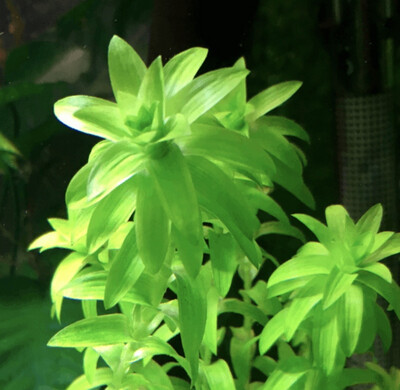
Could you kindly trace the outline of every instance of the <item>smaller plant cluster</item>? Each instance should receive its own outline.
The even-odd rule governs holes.
[[[109,72],[116,103],[89,96],[69,96],[55,103],[55,113],[59,120],[74,129],[103,138],[93,149],[86,164],[73,176],[66,193],[68,219],[49,218],[53,230],[34,241],[29,249],[62,247],[70,251],[56,270],[51,287],[54,314],[59,319],[64,298],[81,300],[84,318],[62,329],[49,342],[50,346],[77,348],[84,352],[83,363],[84,373],[69,386],[68,390],[92,389],[102,385],[111,390],[146,389],[153,390],[231,390],[342,389],[358,383],[374,383],[387,390],[393,378],[372,362],[365,369],[345,368],[346,357],[371,350],[376,336],[380,337],[386,350],[391,344],[391,327],[385,312],[376,302],[381,295],[400,317],[400,293],[389,269],[380,261],[400,251],[400,234],[379,231],[383,207],[375,205],[355,224],[341,205],[326,208],[326,225],[307,215],[295,213],[296,218],[314,233],[318,241],[306,242],[292,258],[281,265],[255,240],[265,234],[284,234],[304,241],[303,235],[270,194],[275,185],[280,185],[307,205],[313,207],[313,198],[302,179],[305,156],[290,139],[308,140],[308,136],[298,124],[284,117],[265,115],[292,96],[302,84],[296,81],[277,84],[247,100],[245,78],[249,73],[242,58],[233,67],[220,69],[195,77],[207,54],[205,49],[195,47],[177,55],[164,65],[159,57],[147,68],[135,51],[123,39],[114,36],[109,47]],[[240,316],[241,324],[222,326],[219,316],[228,313]],[[270,275],[265,275],[261,267],[265,261],[273,261],[278,268]],[[271,217],[261,224],[257,216],[260,209]],[[236,292],[232,282],[236,274],[242,287]]]

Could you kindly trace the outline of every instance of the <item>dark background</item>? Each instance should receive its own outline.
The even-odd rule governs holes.
[[[30,298],[35,306],[24,306],[25,312],[12,311],[6,316],[18,318],[22,327],[28,315],[39,315],[44,328],[32,330],[44,339],[55,330],[47,321],[49,305],[47,301],[49,281],[56,265],[64,254],[61,250],[42,254],[26,252],[26,248],[35,237],[49,230],[46,217],[65,217],[64,194],[69,180],[86,161],[90,149],[98,140],[62,126],[54,117],[52,107],[57,98],[75,94],[84,94],[113,99],[107,72],[107,46],[113,34],[117,34],[126,40],[149,62],[160,54],[165,62],[178,52],[193,46],[209,47],[209,55],[201,72],[224,66],[230,66],[243,55],[251,72],[248,78],[248,93],[250,97],[271,85],[285,80],[301,80],[304,84],[298,93],[274,113],[294,119],[306,129],[311,138],[311,146],[300,144],[309,159],[304,178],[316,199],[316,210],[310,210],[284,191],[276,190],[276,198],[288,213],[303,212],[322,218],[326,206],[339,202],[337,138],[335,128],[335,98],[344,94],[353,96],[390,90],[393,95],[393,122],[397,128],[399,120],[398,87],[400,78],[397,22],[398,6],[396,1],[338,0],[249,0],[240,2],[200,0],[68,0],[1,0],[0,8],[0,132],[16,145],[22,154],[14,162],[14,166],[0,170],[0,301],[11,310],[15,302],[25,302]],[[381,43],[389,38],[394,43],[390,59],[394,69],[391,85],[384,84],[378,76],[380,72]],[[70,357],[57,355],[69,369],[43,389],[61,388],[80,372],[80,359],[71,353]],[[290,257],[298,246],[295,240],[272,237],[263,242],[282,262]],[[30,383],[18,387],[31,389],[45,383],[39,369],[32,368],[28,376]],[[4,356],[0,345],[0,362],[10,360],[10,353],[23,366],[24,356],[20,341],[15,349]],[[372,4],[392,5],[392,16],[385,18],[373,10]],[[346,12],[340,24],[335,19],[335,6],[339,2]],[[43,359],[41,364],[51,366],[38,341],[35,354]],[[0,368],[0,385],[10,380],[11,372]],[[367,47],[360,48],[360,42],[355,39],[358,30],[367,41]],[[357,7],[366,12],[360,20],[356,11]],[[369,23],[378,28],[366,31]],[[77,311],[71,307],[71,321]],[[54,357],[52,361],[56,368],[60,364]]]

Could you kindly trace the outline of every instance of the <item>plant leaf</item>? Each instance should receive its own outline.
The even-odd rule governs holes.
[[[203,343],[214,355],[217,355],[217,328],[218,330],[217,322],[218,312],[219,294],[217,290],[213,285],[207,292],[207,312],[205,330],[204,334]]]
[[[167,116],[180,112],[187,117],[189,123],[193,123],[196,119],[205,113],[217,103],[233,89],[250,73],[246,70],[239,70],[232,68],[223,68],[209,72],[198,77],[189,83],[171,98],[167,103]]]
[[[247,116],[248,121],[253,121],[277,107],[287,100],[301,87],[302,83],[298,81],[287,81],[272,86],[263,91],[252,98],[248,101],[248,105],[253,108]]]
[[[293,217],[297,219],[307,227],[317,238],[325,247],[329,247],[330,241],[330,235],[327,226],[322,223],[316,219],[310,216],[303,214],[292,214]]]
[[[210,365],[202,366],[202,371],[205,376],[210,390],[234,390],[236,389],[232,375],[228,365],[224,360],[220,359]]]
[[[259,350],[261,355],[264,355],[272,346],[283,334],[285,329],[286,317],[288,312],[288,308],[285,308],[272,317],[267,323],[260,335],[259,344]]]
[[[254,172],[267,173],[268,177],[273,177],[275,173],[275,166],[269,155],[262,150],[257,143],[251,141],[252,140],[237,133],[220,127],[198,124],[192,127],[192,134],[186,137],[182,137],[177,141],[185,155],[198,155],[213,159],[227,162],[232,165]]]
[[[97,363],[100,356],[99,355],[93,348],[89,347],[84,351],[83,366],[85,375],[89,383],[93,383],[95,379],[97,367]]]
[[[50,339],[47,346],[60,347],[72,347],[76,348],[81,347],[97,346],[122,343],[133,341],[133,340],[130,334],[127,317],[121,314],[110,314],[106,315],[80,320],[62,329]]]
[[[352,284],[345,292],[342,297],[338,302],[340,315],[338,317],[338,321],[341,344],[343,350],[346,356],[349,357],[353,354],[356,348],[361,331],[363,317],[364,299],[363,289],[358,284]]]
[[[113,379],[113,375],[112,371],[108,368],[101,368],[97,369],[91,382],[90,383],[84,374],[74,380],[68,387],[67,390],[85,390],[90,389],[104,385],[107,385],[111,383]]]
[[[262,223],[258,232],[258,237],[263,235],[276,234],[284,235],[296,238],[305,243],[305,238],[302,232],[297,228],[287,223],[279,221],[270,221]]]
[[[179,308],[179,318],[181,337],[183,347],[185,354],[190,366],[191,379],[195,383],[198,374],[199,354],[199,349],[204,335],[207,313],[207,302],[203,288],[198,279],[194,279],[182,272],[176,273],[178,302]]]
[[[81,95],[77,95],[64,98],[56,102],[54,106],[54,113],[59,120],[66,125],[76,130],[89,134],[104,138],[113,141],[117,141],[123,138],[127,138],[129,134],[128,130],[125,126],[121,118],[118,106],[114,103],[99,98]]]
[[[134,226],[133,226],[124,241],[116,256],[113,260],[108,274],[104,297],[104,303],[106,308],[110,308],[120,301],[139,278],[144,269],[144,265],[139,255],[136,240],[136,231]]]
[[[386,258],[393,255],[400,253],[400,233],[395,233],[388,239],[376,250],[371,254],[361,261],[362,262],[358,265],[362,267],[376,262]]]
[[[125,41],[118,36],[114,35],[110,42],[108,52],[108,65],[110,78],[113,91],[118,104],[121,104],[122,97],[120,93],[123,92],[123,93],[137,95],[142,81],[146,72],[146,66],[140,57],[132,47]]]
[[[165,94],[168,98],[174,95],[191,81],[192,81],[207,56],[208,50],[200,47],[195,47],[180,53],[171,58],[164,67],[165,83]]]
[[[135,215],[135,224],[137,244],[140,256],[146,268],[152,273],[157,273],[162,266],[166,256],[170,240],[170,222],[161,203],[152,178],[146,175],[140,176],[140,182],[138,187],[137,204]]]
[[[369,232],[376,234],[378,233],[382,218],[383,214],[383,209],[381,204],[376,204],[369,209],[358,221],[356,224],[357,231],[360,233]]]
[[[91,217],[87,230],[87,246],[89,253],[94,253],[102,245],[107,241],[111,234],[115,232],[119,226],[126,222],[132,214],[135,208],[135,193],[136,185],[132,180],[128,180],[115,189],[98,203]]]
[[[210,257],[214,282],[217,289],[222,297],[226,296],[231,286],[232,280],[238,265],[236,257],[237,255],[235,243],[231,234],[217,234],[214,230],[210,230],[208,238],[210,250]]]
[[[380,305],[376,304],[375,307],[375,315],[377,322],[377,332],[382,342],[384,349],[386,353],[389,349],[391,345],[392,341],[392,332],[391,325],[386,313],[382,308]]]

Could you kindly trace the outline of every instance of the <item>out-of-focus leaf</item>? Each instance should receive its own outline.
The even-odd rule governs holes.
[[[202,371],[205,376],[210,390],[234,390],[236,389],[234,381],[228,365],[224,360],[220,359],[219,360],[210,365],[202,366]]]
[[[85,375],[89,383],[93,383],[95,379],[97,367],[97,363],[100,356],[99,355],[93,348],[89,347],[84,351],[83,366]]]
[[[190,124],[198,118],[206,112],[238,85],[238,83],[246,77],[249,72],[246,70],[237,70],[233,68],[222,68],[202,75],[190,82],[171,98],[167,103],[167,116],[179,112],[186,116]]]
[[[111,83],[115,98],[119,104],[123,104],[120,92],[136,95],[138,94],[139,88],[146,71],[146,66],[140,57],[132,47],[125,41],[119,37],[114,35],[110,42],[108,52],[108,64]]]
[[[115,103],[99,98],[81,95],[77,95],[64,98],[56,102],[54,106],[54,111],[57,118],[66,125],[76,130],[89,134],[108,139],[112,141],[116,141],[129,137],[129,131],[125,126],[120,116],[120,112],[118,107]]]
[[[186,275],[182,272],[176,274],[179,311],[179,319],[182,343],[186,358],[189,362],[190,366],[191,380],[195,382],[198,374],[199,354],[199,349],[204,335],[207,313],[207,302],[203,288],[198,279],[194,279]]]
[[[128,324],[128,318],[121,314],[110,314],[91,318],[83,319],[65,327],[52,337],[48,343],[49,346],[58,347],[82,347],[97,346],[122,343],[133,341]]]
[[[170,238],[170,222],[161,203],[152,178],[146,175],[142,175],[138,186],[137,205],[135,216],[135,224],[137,244],[140,257],[148,270],[153,273],[157,273],[162,266],[169,246]]]
[[[98,203],[93,213],[88,226],[87,233],[87,246],[89,253],[93,253],[102,245],[106,242],[112,233],[122,224],[127,221],[132,214],[135,207],[135,183],[131,180],[129,180],[119,186]]]
[[[217,332],[218,328],[217,323],[218,312],[219,294],[215,287],[211,286],[207,293],[207,312],[205,330],[204,335],[203,342],[210,350],[214,355],[217,355]]]
[[[208,50],[200,47],[196,47],[187,50],[176,55],[170,60],[167,63],[164,67],[165,83],[165,92],[166,96],[170,97],[174,95],[191,81],[192,81],[194,77],[206,58]]]
[[[271,234],[277,234],[284,235],[296,238],[305,243],[305,238],[302,232],[297,228],[289,224],[283,222],[277,221],[270,221],[262,223],[258,232],[258,236],[266,235]]]
[[[281,83],[272,86],[263,91],[252,98],[248,101],[248,105],[253,108],[247,116],[247,120],[253,121],[277,107],[287,100],[301,87],[302,83],[298,81],[289,81]]]
[[[110,384],[113,378],[113,372],[108,368],[100,368],[96,370],[96,371],[92,381],[90,383],[84,374],[83,375],[74,380],[75,381],[68,386],[67,390],[87,390],[96,387],[104,385]]]
[[[144,269],[144,265],[139,255],[136,240],[136,234],[135,227],[133,226],[124,241],[116,256],[113,260],[107,279],[104,297],[105,308],[110,308],[120,301],[132,286],[139,278]]]
[[[237,255],[235,242],[231,234],[218,234],[211,230],[209,230],[209,237],[210,257],[213,274],[214,282],[221,296],[225,297],[231,287],[232,279],[238,265],[236,257]]]
[[[392,332],[391,325],[386,313],[381,307],[381,306],[377,304],[373,307],[375,307],[375,315],[377,322],[377,331],[380,338],[382,342],[385,352],[387,352],[389,349],[391,345],[392,341]]]

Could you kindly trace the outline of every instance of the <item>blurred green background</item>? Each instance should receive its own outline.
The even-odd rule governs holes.
[[[277,82],[288,80],[302,80],[304,86],[288,103],[273,112],[296,120],[311,136],[311,145],[300,144],[309,160],[305,173],[305,179],[316,199],[316,210],[310,210],[284,191],[276,190],[276,198],[288,213],[303,212],[322,218],[326,206],[339,201],[334,109],[340,74],[340,61],[337,57],[340,46],[352,40],[351,36],[335,36],[334,1],[320,0],[250,0],[238,2],[203,0],[87,0],[83,1],[1,0],[0,5],[0,388],[5,390],[62,389],[81,372],[81,358],[78,352],[45,348],[45,342],[61,326],[50,320],[49,284],[55,267],[65,254],[62,250],[42,253],[27,253],[26,249],[32,240],[49,229],[46,217],[65,217],[64,194],[69,180],[86,161],[91,147],[97,142],[95,138],[73,131],[58,123],[53,114],[53,104],[59,98],[78,93],[113,99],[107,72],[107,46],[113,34],[117,34],[129,42],[148,62],[161,54],[164,61],[188,47],[201,46],[211,49],[202,72],[218,67],[231,66],[238,57],[244,56],[251,73],[248,79],[249,97]],[[261,242],[281,261],[288,259],[300,244],[291,239],[272,237]],[[62,326],[81,316],[80,309],[71,302],[66,308]],[[393,61],[397,65],[399,54],[397,32],[393,29],[394,46]],[[396,97],[400,71],[394,71],[393,89]]]

